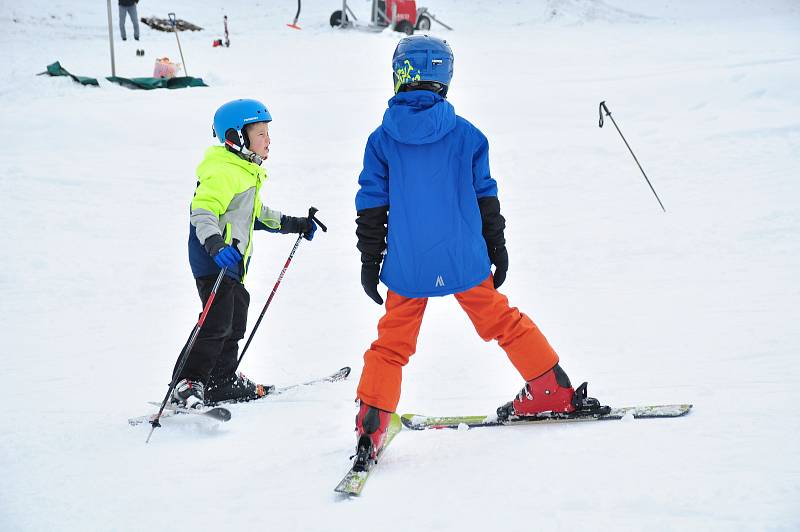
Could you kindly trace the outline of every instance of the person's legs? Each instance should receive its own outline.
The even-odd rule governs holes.
[[[250,296],[244,285],[238,283],[232,289],[232,309],[231,332],[224,340],[217,361],[210,374],[210,380],[221,382],[234,375],[238,360],[238,342],[243,339],[246,331],[248,310],[250,301]]]
[[[138,41],[140,36],[140,32],[138,14],[136,4],[129,7],[129,14],[132,20],[134,31],[134,39]]]
[[[427,302],[427,298],[407,298],[389,290],[386,299],[386,313],[378,323],[378,337],[364,355],[364,366],[358,387],[357,394],[360,404],[356,420],[356,429],[358,437],[355,469],[365,467],[366,460],[374,459],[384,444],[392,412],[396,410],[401,391],[402,369],[416,349],[416,343]]]
[[[207,384],[205,398],[208,403],[214,403],[234,401],[247,401],[257,399],[267,394],[274,387],[257,384],[236,370],[239,358],[238,343],[245,335],[247,323],[247,318],[250,296],[243,284],[239,283],[234,289],[231,333],[225,339],[215,366],[212,370]]]
[[[176,380],[186,379],[206,383],[212,370],[216,365],[225,342],[231,336],[234,311],[234,300],[236,293],[236,287],[241,283],[225,275],[221,282],[216,295],[182,371]],[[204,307],[209,298],[217,277],[196,278],[198,293]],[[175,366],[174,373],[178,370],[179,359]]]
[[[120,35],[123,40],[126,40],[125,19],[126,13],[127,15],[127,10],[125,6],[118,6],[119,12],[119,21]]]
[[[387,412],[394,412],[399,401],[402,378],[402,367],[407,364],[411,355],[415,352],[417,339],[427,302],[427,298],[407,298],[389,290],[385,302],[386,313],[378,323],[378,337],[364,355],[364,366],[358,388],[357,397],[361,402]]]
[[[559,357],[535,324],[516,308],[509,307],[507,297],[495,290],[491,276],[475,288],[455,295],[459,302],[470,318],[480,336],[487,341],[495,339],[506,352],[512,363],[526,381],[525,386],[515,399],[498,409],[498,416],[504,419],[510,416],[534,416],[546,412],[569,413],[575,411],[575,391],[567,375],[558,364]]]
[[[512,363],[526,381],[533,379],[547,372],[558,363],[559,357],[539,329],[530,318],[514,307],[509,306],[508,299],[494,288],[491,275],[485,281],[469,290],[454,295],[467,314],[481,338],[486,341],[497,340],[500,347],[504,349]]]

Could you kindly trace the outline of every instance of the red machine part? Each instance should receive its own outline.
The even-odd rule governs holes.
[[[412,25],[412,26],[416,24],[417,11],[416,2],[415,0],[385,0],[385,3],[380,0],[378,2],[380,8],[380,4],[385,4],[385,8],[381,10],[385,15],[388,20],[392,20],[394,6],[396,6],[397,11],[396,16],[396,21],[408,20]]]

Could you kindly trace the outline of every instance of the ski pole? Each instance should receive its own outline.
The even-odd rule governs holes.
[[[173,28],[173,31],[175,34],[179,50],[184,71],[184,72],[187,77],[189,76],[188,71],[186,67],[185,60],[182,51],[182,49],[178,35],[177,26],[177,22],[175,13],[169,13],[168,16],[171,24]]]
[[[177,383],[177,381],[188,359],[189,352],[190,353],[213,303],[222,280],[226,272],[227,268],[223,268],[219,273],[211,292],[199,319],[181,353],[178,366],[174,374],[166,395],[155,418],[150,422],[152,427],[146,441],[148,444],[155,429],[161,426],[159,420],[168,401]]]
[[[271,302],[274,297],[283,277],[291,262],[294,255],[304,235],[300,233],[284,265],[272,290],[258,318],[237,362],[234,373],[239,366],[263,318]],[[327,232],[327,228],[315,215],[318,210],[314,207],[310,207],[308,214],[309,220],[313,220],[321,228],[323,232]]]
[[[301,0],[298,0],[298,6],[296,14],[292,23],[287,24],[288,27],[299,30],[301,29],[297,24],[300,15],[301,7]]]
[[[643,175],[646,181],[657,200],[663,211],[666,212],[665,208],[647,176],[624,136],[617,125],[604,101],[601,101],[599,105],[599,127],[602,128],[604,123],[603,116],[603,110],[605,110],[606,114],[611,120],[632,156]]]
[[[113,39],[113,30],[112,19],[111,4],[110,0],[107,0],[108,22],[109,39],[110,49],[111,63],[112,77],[116,77],[115,64],[114,46]]]

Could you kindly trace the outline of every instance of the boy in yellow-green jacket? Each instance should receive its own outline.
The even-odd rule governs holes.
[[[270,388],[255,383],[236,371],[238,356],[238,341],[242,339],[246,330],[249,295],[244,285],[253,245],[253,231],[260,229],[283,233],[299,233],[311,241],[317,228],[312,218],[287,216],[262,204],[259,193],[267,175],[260,165],[268,157],[270,141],[268,124],[273,119],[264,104],[256,100],[240,99],[223,104],[214,114],[213,133],[223,145],[210,147],[197,169],[198,182],[191,205],[189,241],[189,260],[203,307],[207,302],[220,271],[227,268],[202,328],[180,374],[175,376],[180,361],[176,362],[173,377],[177,382],[171,400],[175,404],[192,408],[225,401],[246,401],[264,396]]]

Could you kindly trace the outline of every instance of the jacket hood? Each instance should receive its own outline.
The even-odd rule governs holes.
[[[400,92],[388,101],[389,108],[384,113],[382,127],[389,136],[400,143],[415,145],[429,144],[438,141],[451,131],[456,125],[456,116],[454,108],[451,104],[439,95],[426,90]]]
[[[205,153],[204,158],[198,166],[196,172],[198,178],[202,179],[218,173],[232,170],[232,167],[238,167],[252,175],[261,181],[267,180],[267,175],[263,168],[253,163],[248,162],[227,150],[224,146],[210,146]]]

